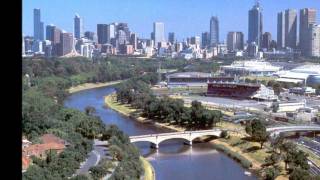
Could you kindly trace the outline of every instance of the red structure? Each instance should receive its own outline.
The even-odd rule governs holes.
[[[236,83],[224,82],[210,82],[212,83],[208,83],[207,94],[207,96],[229,97],[232,97],[244,99],[248,98],[254,94],[255,92],[259,90],[260,86],[259,84]]]

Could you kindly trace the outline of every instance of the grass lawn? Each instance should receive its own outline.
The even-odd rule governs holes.
[[[146,159],[141,156],[140,155],[140,160],[141,160],[144,171],[144,180],[155,180],[155,175],[154,170],[151,164]]]
[[[116,101],[116,94],[112,94],[112,95],[105,96],[105,101],[106,105],[112,109],[113,109],[119,112],[124,115],[129,116],[136,112],[136,109],[131,108],[130,105],[124,104],[122,104]]]

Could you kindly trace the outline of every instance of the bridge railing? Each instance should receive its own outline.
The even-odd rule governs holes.
[[[150,134],[144,135],[130,136],[130,138],[145,138],[149,137],[162,136],[177,135],[188,134],[192,133],[193,134],[202,133],[215,131],[220,130],[222,129],[216,128],[214,129],[207,130],[191,131],[176,132],[170,133],[166,133]]]

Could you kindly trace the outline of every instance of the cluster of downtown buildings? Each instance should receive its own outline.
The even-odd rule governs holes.
[[[248,17],[248,39],[246,44],[244,40],[244,33],[233,31],[228,33],[226,42],[219,41],[219,19],[215,16],[211,17],[210,22],[210,32],[204,32],[199,36],[189,37],[181,42],[176,41],[175,32],[169,32],[167,41],[165,35],[165,25],[161,22],[153,22],[153,31],[150,38],[139,38],[136,33],[130,31],[127,23],[97,24],[97,28],[96,32],[84,31],[82,18],[76,14],[74,18],[74,33],[64,31],[51,24],[45,27],[46,31],[44,35],[44,23],[41,22],[40,9],[34,9],[34,37],[28,36],[23,37],[22,46],[22,56],[43,56],[47,57],[60,56],[82,56],[90,58],[99,56],[116,55],[152,57],[156,56],[161,57],[181,57],[186,59],[199,58],[203,58],[208,59],[216,56],[223,57],[235,57],[237,56],[257,58],[268,57],[281,57],[304,56],[309,57],[313,56],[320,57],[320,26],[316,21],[316,9],[306,8],[300,10],[298,27],[298,14],[296,10],[290,9],[278,13],[277,20],[277,41],[273,40],[270,32],[263,32],[263,17],[262,8],[258,2],[249,10]]]

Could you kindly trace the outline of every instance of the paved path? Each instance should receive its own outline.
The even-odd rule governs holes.
[[[79,169],[77,170],[76,175],[83,174],[84,174],[88,173],[89,169],[94,166],[98,165],[98,164],[101,159],[101,158],[106,156],[106,153],[108,149],[107,147],[99,145],[100,141],[96,141],[96,139],[94,142],[93,149],[88,155],[88,157],[85,162],[81,165]]]

